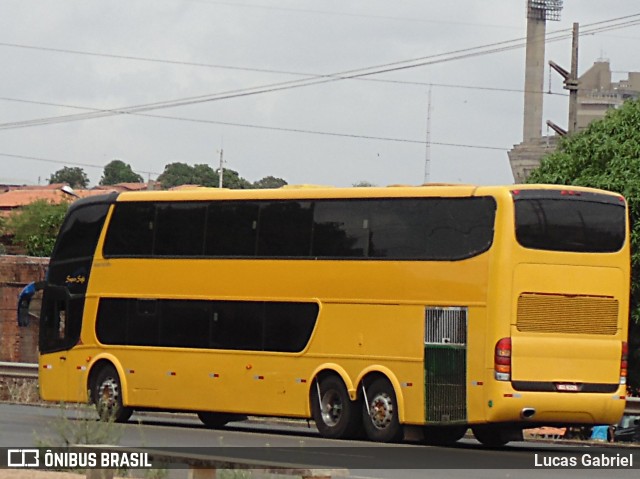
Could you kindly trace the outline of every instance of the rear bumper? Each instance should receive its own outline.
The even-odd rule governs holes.
[[[485,404],[485,415],[487,422],[520,422],[535,425],[543,424],[552,425],[614,424],[618,422],[622,416],[625,408],[625,390],[624,386],[619,387],[617,391],[612,393],[587,393],[515,391],[508,384],[498,389],[488,398]]]

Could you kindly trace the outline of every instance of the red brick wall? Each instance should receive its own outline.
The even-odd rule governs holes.
[[[40,258],[20,256],[1,255],[0,260],[0,361],[36,363],[38,359],[38,322],[36,317],[32,316],[28,327],[18,327],[16,318],[19,292],[30,282],[43,280],[49,260],[49,258]],[[36,312],[39,304],[36,298],[32,305],[31,311]]]

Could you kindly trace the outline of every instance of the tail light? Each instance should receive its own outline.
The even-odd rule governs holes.
[[[497,381],[511,381],[511,358],[512,354],[511,343],[511,338],[507,337],[499,340],[496,344],[494,358],[494,376]]]
[[[620,378],[620,384],[625,385],[627,381],[628,359],[628,342],[622,342],[621,355]]]

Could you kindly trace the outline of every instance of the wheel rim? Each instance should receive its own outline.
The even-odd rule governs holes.
[[[394,415],[394,407],[392,398],[387,393],[378,393],[371,401],[369,411],[371,422],[376,429],[385,429],[392,422]]]
[[[321,413],[323,422],[330,427],[336,426],[342,417],[343,409],[342,401],[336,391],[331,390],[326,392],[322,397],[321,406]]]
[[[119,397],[119,387],[117,382],[114,378],[110,377],[104,380],[100,385],[98,391],[98,406],[101,413],[113,414],[117,406]]]

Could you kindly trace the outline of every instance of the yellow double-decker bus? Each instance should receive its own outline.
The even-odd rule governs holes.
[[[128,192],[78,200],[70,208],[51,257],[40,320],[40,391],[44,400],[96,403],[99,412],[125,422],[134,410],[194,411],[206,426],[219,427],[241,415],[313,418],[321,435],[331,438],[367,437],[376,441],[398,441],[408,425],[422,428],[426,443],[455,442],[471,427],[479,442],[496,446],[521,437],[521,429],[543,425],[613,424],[621,418],[625,404],[630,258],[626,202],[620,195],[594,189],[537,185],[489,187],[432,185],[415,187],[361,188],[298,187],[269,190],[231,190],[200,188],[184,191]]]

